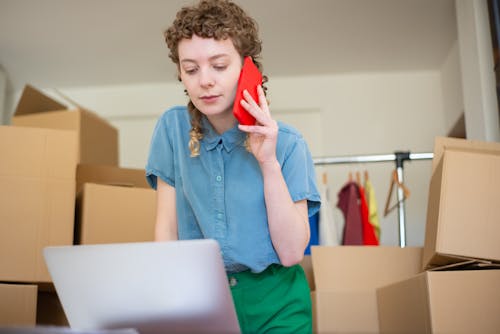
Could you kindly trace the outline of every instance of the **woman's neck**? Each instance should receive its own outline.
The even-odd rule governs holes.
[[[218,115],[206,116],[208,120],[214,129],[219,135],[234,127],[237,123],[237,121],[235,117],[231,114],[225,115]]]

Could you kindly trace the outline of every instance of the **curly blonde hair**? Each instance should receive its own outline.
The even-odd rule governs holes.
[[[262,65],[259,60],[262,47],[262,43],[258,36],[258,27],[256,21],[246,14],[244,10],[237,5],[227,0],[202,0],[197,4],[192,6],[184,7],[178,12],[172,25],[164,32],[165,40],[170,51],[169,56],[179,69],[178,45],[182,39],[190,39],[194,35],[204,38],[213,38],[216,40],[222,40],[230,38],[241,57],[251,56],[254,62],[262,73]],[[202,114],[194,105],[190,99],[187,106],[189,112],[191,116],[191,125],[189,147],[192,157],[199,156],[200,141],[203,137]],[[263,76],[263,83],[267,82],[267,76]],[[263,86],[265,92],[267,89]],[[179,74],[178,78],[180,82]]]

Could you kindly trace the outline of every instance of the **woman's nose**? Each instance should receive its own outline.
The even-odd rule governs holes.
[[[206,70],[202,70],[200,74],[200,86],[205,87],[210,87],[214,85],[215,81],[213,77],[210,72],[211,71]]]

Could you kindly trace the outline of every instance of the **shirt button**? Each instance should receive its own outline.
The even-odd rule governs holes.
[[[217,218],[222,219],[223,218],[223,214],[222,213],[218,213],[217,216]]]
[[[216,175],[216,179],[219,183],[222,179],[222,178],[219,174],[217,177]]]
[[[234,277],[230,277],[229,281],[229,285],[232,287],[235,287],[238,283],[237,279]]]

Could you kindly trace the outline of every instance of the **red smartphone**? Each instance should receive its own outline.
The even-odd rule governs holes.
[[[255,64],[253,62],[250,56],[246,56],[244,60],[238,83],[235,99],[233,107],[233,114],[237,119],[240,124],[245,125],[255,125],[256,121],[254,117],[243,108],[240,103],[241,100],[244,99],[243,95],[243,91],[246,89],[257,103],[259,102],[258,97],[257,90],[257,86],[262,84],[262,75]]]

